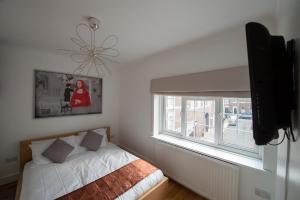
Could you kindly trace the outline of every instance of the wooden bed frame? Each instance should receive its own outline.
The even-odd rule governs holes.
[[[87,130],[82,130],[80,131],[72,132],[60,134],[58,134],[42,137],[25,140],[21,141],[20,144],[20,171],[21,171],[18,182],[15,200],[19,200],[22,186],[22,172],[24,167],[26,163],[32,160],[32,155],[31,148],[28,146],[30,145],[32,141],[37,141],[51,139],[62,137],[65,137],[74,135],[78,135],[78,133],[84,131],[89,131]],[[168,186],[168,178],[164,177],[162,181],[149,190],[142,196],[137,200],[157,200],[164,199]],[[98,127],[101,128],[106,128],[107,130],[107,135],[108,141],[111,141],[111,128],[107,126],[105,127]],[[99,128],[95,128],[93,129],[89,129],[92,130],[97,129]]]

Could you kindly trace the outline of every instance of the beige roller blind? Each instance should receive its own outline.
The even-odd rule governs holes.
[[[243,66],[241,67],[235,67],[226,69],[210,71],[203,72],[183,75],[161,78],[151,80],[151,92],[155,94],[173,95],[188,96],[204,96],[227,97],[250,97],[250,91],[249,72],[248,67]]]

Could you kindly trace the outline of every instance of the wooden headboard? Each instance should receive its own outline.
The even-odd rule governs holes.
[[[69,136],[76,135],[78,135],[78,133],[84,131],[89,131],[87,130],[80,130],[80,131],[65,133],[52,135],[36,138],[20,141],[20,170],[22,171],[26,163],[32,160],[32,154],[31,149],[29,146],[33,140],[34,141],[45,140],[50,139]],[[111,132],[111,128],[109,127],[98,127],[101,128],[106,128],[107,130],[107,136],[109,142],[110,140]],[[90,129],[90,130],[99,129],[97,128],[92,128],[94,129]]]

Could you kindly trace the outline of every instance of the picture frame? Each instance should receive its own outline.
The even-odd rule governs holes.
[[[41,118],[53,117],[66,116],[81,115],[92,114],[102,114],[102,92],[103,82],[102,78],[98,78],[94,77],[70,74],[69,73],[55,72],[46,71],[38,70],[34,70],[34,118]]]

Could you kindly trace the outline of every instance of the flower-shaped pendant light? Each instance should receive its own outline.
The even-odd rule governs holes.
[[[111,75],[111,71],[106,64],[107,61],[111,62],[115,62],[112,58],[119,56],[119,51],[115,48],[118,42],[118,37],[115,35],[110,35],[106,37],[103,41],[100,46],[96,46],[95,36],[95,32],[99,29],[100,21],[93,17],[88,18],[88,24],[81,23],[76,26],[76,38],[72,37],[71,40],[74,44],[78,46],[79,50],[70,50],[60,49],[59,51],[70,56],[73,61],[80,65],[73,71],[73,74],[82,75],[88,75],[93,67],[95,72],[96,71],[99,77],[103,77],[107,73]],[[82,35],[83,31],[90,33],[90,39],[88,40],[83,39]]]

